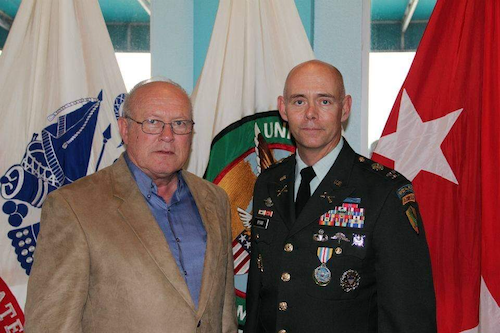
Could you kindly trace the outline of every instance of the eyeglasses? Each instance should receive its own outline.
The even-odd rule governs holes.
[[[141,125],[142,131],[147,134],[158,134],[162,133],[163,129],[164,129],[165,125],[170,125],[173,133],[177,135],[185,135],[191,133],[193,128],[194,122],[190,120],[175,120],[171,122],[167,123],[160,120],[154,119],[147,119],[141,122],[138,121],[128,116],[124,117],[131,120],[136,123]]]

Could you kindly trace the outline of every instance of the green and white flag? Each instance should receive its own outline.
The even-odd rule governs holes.
[[[277,111],[277,98],[282,92],[287,74],[296,64],[315,58],[293,0],[288,0],[221,0],[208,52],[202,73],[192,96],[194,108],[195,133],[193,140],[193,153],[187,169],[223,187],[230,197],[232,213],[233,248],[239,329],[243,328],[246,313],[245,300],[250,248],[250,225],[252,213],[252,201],[254,182],[263,169],[294,151],[286,125],[281,120]]]

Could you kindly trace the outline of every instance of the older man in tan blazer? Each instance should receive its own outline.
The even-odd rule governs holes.
[[[28,286],[26,309],[26,332],[107,332],[236,332],[236,324],[229,206],[227,196],[222,189],[185,171],[180,171],[188,158],[191,146],[193,125],[191,104],[185,91],[173,82],[144,82],[134,88],[125,101],[123,117],[119,119],[119,128],[127,150],[112,166],[51,193],[43,206],[40,234],[34,264]]]

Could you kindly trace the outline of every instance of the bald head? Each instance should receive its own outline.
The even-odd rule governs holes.
[[[313,165],[336,147],[342,137],[342,123],[348,119],[350,113],[352,102],[351,96],[345,94],[343,79],[341,74],[334,66],[318,60],[312,60],[300,64],[291,70],[286,80],[284,95],[278,97],[278,107],[281,117],[288,122],[289,129],[296,142],[299,155],[307,165]]]
[[[314,76],[320,73],[328,73],[331,78],[334,82],[338,92],[338,96],[343,99],[345,96],[345,89],[344,84],[343,77],[339,70],[332,65],[322,61],[318,60],[311,60],[302,63],[294,67],[289,73],[286,79],[283,94],[284,98],[287,100],[290,82],[301,77],[305,75],[310,75]]]
[[[143,99],[148,97],[149,94],[158,92],[165,93],[172,98],[178,99],[178,100],[189,104],[190,112],[192,119],[192,107],[190,99],[186,91],[177,83],[171,80],[163,78],[153,78],[139,82],[126,96],[123,106],[123,117],[134,117],[133,113],[138,104],[140,104]]]

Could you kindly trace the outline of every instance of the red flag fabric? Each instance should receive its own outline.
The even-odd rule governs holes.
[[[412,181],[426,230],[431,256],[437,303],[438,331],[442,333],[455,332],[478,332],[487,333],[500,331],[500,246],[495,243],[500,234],[500,224],[496,219],[500,182],[498,167],[500,160],[500,135],[497,130],[500,119],[500,40],[500,2],[492,0],[438,0],[416,54],[408,75],[397,98],[373,157],[377,161],[393,167]]]

